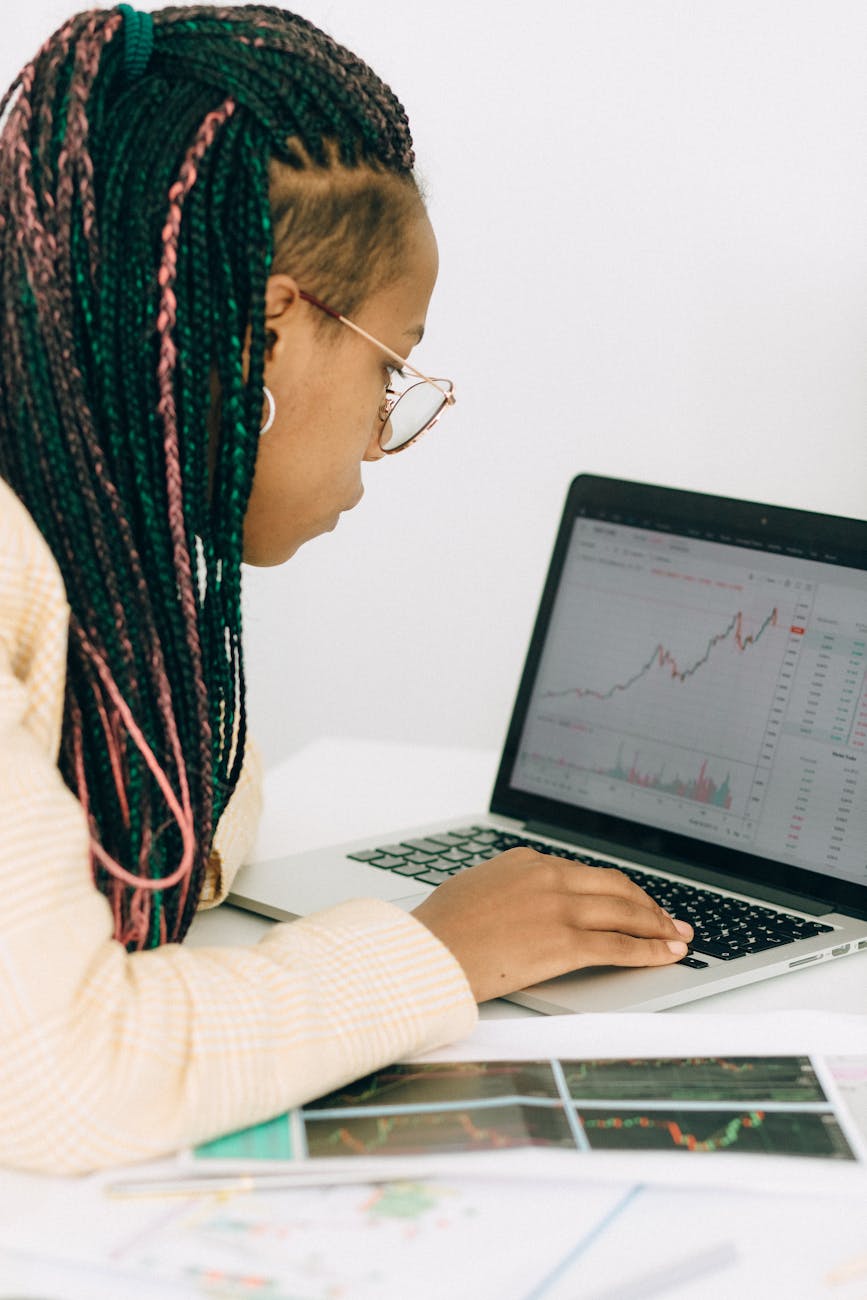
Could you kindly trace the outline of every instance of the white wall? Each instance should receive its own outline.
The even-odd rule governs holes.
[[[248,670],[253,727],[271,760],[326,732],[494,747],[504,730],[567,482],[583,469],[864,517],[867,511],[867,7],[859,0],[541,0],[408,0],[297,0],[303,12],[369,61],[407,104],[440,244],[442,269],[419,365],[455,379],[460,403],[415,450],[368,467],[366,500],[333,534],[310,545],[282,570],[247,571]],[[70,6],[32,0],[0,51],[0,78],[5,83]]]

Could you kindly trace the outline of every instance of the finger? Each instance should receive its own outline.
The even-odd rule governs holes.
[[[676,919],[656,903],[649,894],[616,868],[597,868],[582,864],[576,864],[567,859],[555,858],[556,862],[565,868],[563,877],[566,887],[574,893],[610,896],[617,896],[652,909],[661,917],[665,918],[681,937],[691,941],[694,928],[687,922]]]
[[[601,868],[573,862],[567,859],[554,859],[568,869],[565,873],[567,886],[577,892],[597,894],[615,894],[624,897],[652,901],[646,891],[629,879],[623,872],[616,868]]]
[[[589,932],[583,934],[581,945],[582,965],[610,965],[628,967],[655,966],[674,964],[689,952],[687,946],[682,940],[669,940],[640,938],[619,932]]]
[[[546,869],[563,882],[565,886],[578,892],[597,893],[609,893],[648,900],[649,896],[641,887],[632,882],[624,872],[615,867],[597,867],[558,856],[555,852],[545,853],[519,846],[481,864],[481,868],[495,862],[509,862],[512,867],[522,870],[533,870]]]
[[[565,899],[566,919],[571,926],[582,931],[617,932],[631,936],[648,938],[681,939],[687,937],[677,927],[673,919],[649,899],[637,900],[607,895],[572,895]]]

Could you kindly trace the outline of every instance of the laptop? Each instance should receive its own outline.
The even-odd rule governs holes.
[[[444,878],[522,843],[581,862],[616,865],[696,932],[686,959],[667,968],[581,970],[510,994],[514,1002],[548,1013],[663,1009],[867,948],[867,522],[582,474],[570,486],[487,812],[245,867],[236,879],[228,901],[274,919],[291,919],[351,897],[373,895],[412,909]]]

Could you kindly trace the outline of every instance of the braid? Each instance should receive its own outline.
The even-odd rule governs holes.
[[[307,21],[271,6],[169,7],[153,14],[153,50],[142,75],[131,77],[125,64],[125,16],[117,9],[75,14],[49,39],[0,100],[0,472],[26,505],[60,565],[71,610],[60,768],[89,820],[94,879],[110,901],[117,939],[134,949],[183,938],[197,906],[216,826],[237,782],[247,741],[241,611],[243,527],[256,458],[266,348],[264,303],[268,277],[285,263],[315,291],[337,297],[347,312],[395,267],[400,197],[414,196],[412,141],[401,105],[369,68]],[[219,387],[215,457],[208,456],[213,374]]]

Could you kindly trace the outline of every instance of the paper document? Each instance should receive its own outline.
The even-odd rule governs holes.
[[[749,1018],[638,1015],[555,1017],[540,1021],[486,1022],[467,1043],[381,1070],[272,1121],[200,1146],[180,1159],[179,1171],[210,1176],[235,1173],[330,1176],[332,1180],[443,1175],[608,1178],[646,1181],[840,1190],[849,1183],[867,1191],[867,1019],[800,1015]]]
[[[0,1294],[68,1300],[236,1300],[245,1295],[276,1300],[406,1300],[676,1300],[730,1300],[737,1296],[783,1296],[790,1300],[863,1300],[867,1286],[867,1261],[863,1225],[850,1196],[802,1196],[559,1181],[425,1180],[177,1200],[120,1202],[103,1196],[100,1179],[74,1180],[49,1188],[44,1215],[16,1214],[20,1178],[0,1174],[0,1201],[8,1180],[6,1211],[0,1218]],[[50,1240],[43,1228],[51,1212]]]
[[[862,1300],[867,1291],[867,1248],[852,1183],[831,1176],[854,1175],[862,1198],[867,1100],[867,1021],[849,1017],[773,1016],[750,1018],[621,1015],[484,1023],[468,1042],[379,1074],[280,1122],[272,1139],[260,1131],[242,1139],[257,1155],[229,1161],[229,1170],[373,1168],[393,1172],[391,1181],[370,1185],[348,1173],[353,1185],[190,1197],[116,1199],[105,1192],[121,1178],[224,1168],[214,1154],[73,1180],[0,1173],[0,1295],[43,1295],[54,1300],[230,1300],[252,1293],[274,1300],[324,1300],[341,1294],[357,1300],[434,1300],[680,1300],[730,1300],[733,1295],[784,1295],[790,1300]],[[402,1142],[415,1121],[424,1133],[458,1137],[442,1155],[451,1172],[437,1179],[407,1173],[418,1155],[385,1155],[396,1133]],[[352,1120],[369,1121],[358,1156],[311,1156],[314,1111],[332,1123],[338,1145],[360,1140]],[[509,1147],[508,1141],[557,1132],[557,1110],[571,1112],[588,1145]],[[786,1175],[785,1194],[759,1195],[768,1168]],[[308,1154],[287,1159],[286,1130],[294,1139],[299,1126]],[[516,1180],[499,1176],[517,1158],[527,1158]],[[515,1118],[520,1109],[548,1111],[547,1119]],[[698,1189],[694,1170],[705,1171],[698,1181],[733,1185]],[[619,1151],[613,1144],[625,1138],[645,1145]],[[784,1130],[788,1155],[775,1149]]]

